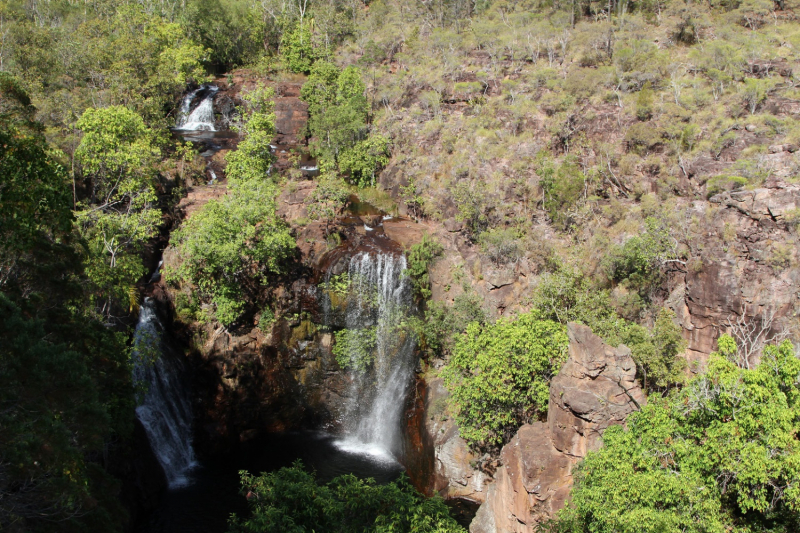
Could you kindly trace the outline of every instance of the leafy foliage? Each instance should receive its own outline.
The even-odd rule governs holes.
[[[252,514],[249,518],[233,517],[230,522],[228,533],[297,533],[311,531],[336,531],[344,533],[387,532],[428,533],[456,533],[465,531],[448,515],[448,509],[441,497],[426,498],[416,491],[405,476],[391,483],[379,485],[370,479],[362,480],[352,475],[340,476],[325,484],[321,484],[297,462],[290,468],[283,468],[278,471],[254,476],[242,471],[242,492],[248,494]]]
[[[677,259],[677,242],[670,234],[669,229],[665,221],[649,216],[645,221],[645,231],[640,235],[633,236],[622,245],[613,247],[604,260],[604,266],[609,277],[615,281],[624,281],[629,285],[642,291],[647,292],[660,282],[662,274],[662,268],[665,263]]]
[[[82,234],[89,244],[89,253],[87,257],[87,273],[99,290],[98,297],[106,315],[110,312],[110,298],[125,303],[129,289],[146,271],[137,254],[148,239],[154,236],[161,221],[161,211],[156,207],[157,197],[155,190],[155,164],[159,154],[154,135],[137,113],[123,106],[112,106],[107,108],[87,110],[76,125],[85,133],[75,154],[84,176],[90,181],[91,193],[89,201],[78,205],[77,217]]]
[[[313,64],[320,56],[319,51],[313,46],[311,28],[309,23],[297,23],[288,31],[284,32],[281,42],[281,53],[286,63],[287,68],[292,72],[308,74],[311,70]]]
[[[355,143],[353,147],[342,152],[338,159],[340,171],[348,175],[351,182],[361,188],[375,185],[376,172],[384,167],[389,161],[389,140],[380,134],[375,134]]]
[[[451,306],[440,302],[428,301],[423,317],[408,316],[405,326],[416,336],[419,347],[425,354],[432,357],[449,355],[459,335],[464,333],[468,325],[474,322],[482,325],[488,322],[486,313],[482,307],[483,301],[478,295],[470,291],[462,293],[455,297]]]
[[[84,274],[80,240],[74,231],[70,185],[63,168],[54,161],[53,153],[41,134],[41,125],[34,122],[30,100],[15,80],[0,74],[0,169],[3,173],[0,198],[0,352],[0,529],[14,531],[121,531],[125,514],[115,496],[119,483],[103,469],[98,458],[117,449],[114,443],[129,435],[132,428],[133,396],[125,335],[105,328],[92,313],[84,288],[91,285]]]
[[[103,450],[108,436],[115,428],[127,432],[132,415],[132,398],[124,337],[105,330],[98,324],[86,323],[78,316],[65,317],[69,321],[55,327],[39,319],[25,318],[20,308],[0,292],[0,370],[3,376],[3,386],[0,390],[0,491],[0,525],[27,524],[31,531],[48,531],[55,522],[65,531],[80,530],[80,522],[94,522],[97,529],[112,530],[118,527],[118,503],[102,493],[116,482],[97,465],[87,460],[88,453]]]
[[[330,173],[325,173],[319,177],[317,186],[312,193],[306,200],[306,207],[309,217],[314,220],[320,220],[326,222],[326,230],[330,223],[344,208],[347,204],[350,194],[347,185],[340,179],[334,176]]]
[[[639,328],[630,327],[626,333],[624,342],[632,349],[644,389],[656,388],[665,389],[675,384],[683,383],[685,374],[686,360],[679,356],[685,349],[686,343],[681,334],[681,328],[675,322],[675,313],[669,309],[663,308],[659,312],[652,330],[642,337],[642,342],[636,343],[634,331]]]
[[[201,295],[210,298],[216,308],[215,317],[226,326],[236,321],[245,309],[245,300],[242,288],[248,278],[264,283],[268,281],[268,275],[280,273],[283,261],[291,256],[296,243],[275,212],[276,187],[273,183],[263,180],[253,180],[240,183],[226,198],[211,201],[186,221],[180,229],[173,234],[182,262],[171,276],[180,281],[194,284]]]
[[[8,33],[4,68],[19,76],[32,92],[45,117],[59,126],[72,126],[75,117],[82,115],[86,108],[125,105],[145,118],[149,124],[165,124],[164,114],[173,106],[173,101],[190,81],[201,82],[206,78],[201,62],[204,58],[205,50],[187,37],[180,25],[147,12],[142,5],[111,2],[82,9],[76,5],[58,2],[34,13],[25,13],[25,7],[18,5],[10,6]]]
[[[443,246],[427,234],[423,234],[421,241],[411,247],[407,253],[408,264],[407,271],[411,280],[413,292],[420,300],[428,300],[431,295],[429,269],[432,263],[443,253]]]
[[[482,233],[478,239],[482,251],[497,265],[503,265],[509,263],[516,263],[522,256],[524,252],[521,242],[522,234],[517,228],[492,228]]]
[[[6,122],[0,130],[0,173],[3,177],[0,187],[0,246],[6,253],[28,249],[42,232],[62,234],[70,231],[73,219],[70,207],[72,198],[68,188],[68,177],[63,168],[54,161],[48,153],[48,148],[42,136],[22,133]]]
[[[345,329],[335,332],[335,343],[332,350],[337,362],[341,368],[358,372],[365,372],[371,367],[375,360],[377,345],[377,331],[376,326],[353,329]]]
[[[271,150],[270,145],[275,135],[274,90],[259,84],[253,90],[242,93],[241,99],[246,103],[244,107],[239,109],[240,115],[247,118],[237,129],[246,137],[237,145],[237,149],[226,154],[227,165],[225,169],[226,175],[230,183],[235,186],[240,183],[257,180],[261,181],[268,180],[272,165],[275,161],[275,157]]]
[[[553,223],[562,229],[566,229],[569,224],[569,210],[577,205],[578,201],[585,190],[586,178],[574,160],[568,160],[557,166],[551,161],[545,158],[540,158],[537,170],[541,178],[540,184],[544,192],[543,206]]]
[[[532,299],[532,304],[545,317],[565,324],[573,320],[587,325],[613,347],[623,343],[631,350],[632,356],[637,365],[638,376],[646,390],[665,390],[684,381],[685,360],[679,356],[685,347],[680,328],[675,322],[675,313],[668,309],[660,309],[652,330],[620,317],[614,309],[608,291],[592,286],[587,278],[568,266],[562,265],[554,272],[543,275]]]
[[[542,319],[538,313],[531,312],[512,319],[501,319],[493,325],[470,324],[456,344],[450,361],[443,371],[446,386],[450,392],[461,436],[474,447],[493,448],[502,446],[522,424],[543,416],[547,410],[549,395],[549,381],[557,373],[567,357],[567,339],[565,327],[551,320]]]
[[[387,138],[369,131],[369,107],[366,97],[366,88],[359,68],[351,66],[341,70],[327,61],[317,61],[311,69],[308,80],[301,89],[301,96],[309,105],[309,119],[308,128],[312,138],[312,151],[320,160],[321,169],[329,171],[336,170],[345,175],[350,182],[361,187],[374,185],[376,173],[389,162],[389,142]]]
[[[800,475],[800,451],[797,444],[800,431],[800,417],[798,411],[800,362],[788,340],[779,346],[769,346],[760,365],[755,370],[742,370],[719,354],[712,354],[707,373],[696,378],[684,389],[668,398],[651,397],[648,405],[628,419],[627,430],[617,426],[608,429],[604,435],[604,449],[589,454],[579,468],[569,506],[560,515],[562,531],[686,531],[690,532],[735,531],[793,531],[800,517],[800,494],[796,482]]]

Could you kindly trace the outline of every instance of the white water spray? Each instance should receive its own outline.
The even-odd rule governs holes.
[[[134,385],[145,390],[141,403],[136,409],[136,415],[144,427],[151,445],[165,473],[170,488],[185,486],[189,481],[187,474],[196,464],[191,439],[191,423],[192,417],[191,404],[181,379],[182,370],[179,361],[163,351],[163,345],[160,340],[160,326],[151,299],[147,298],[140,308],[140,317],[135,331],[133,357],[134,362],[133,377]]]
[[[214,96],[219,88],[215,86],[204,86],[188,94],[183,99],[175,129],[185,131],[215,131],[215,124],[213,104]],[[197,94],[205,90],[207,93],[201,102],[192,110],[191,106]]]
[[[405,274],[406,260],[403,255],[360,253],[351,259],[348,273],[350,285],[345,314],[345,326],[351,331],[374,329],[374,342],[368,341],[371,363],[365,371],[352,370],[352,383],[344,418],[345,437],[339,444],[342,450],[368,455],[381,461],[394,462],[402,453],[402,415],[414,368],[414,343],[412,338],[400,329],[400,323],[410,310],[412,300],[410,282]],[[352,345],[348,350],[355,368],[363,358],[363,346]],[[373,338],[371,332],[357,338]]]

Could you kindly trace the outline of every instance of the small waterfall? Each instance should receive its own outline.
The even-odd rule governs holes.
[[[339,443],[343,449],[372,455],[379,459],[394,461],[402,454],[401,419],[414,368],[414,340],[399,328],[403,318],[410,312],[412,300],[410,283],[405,273],[406,261],[403,255],[361,253],[351,258],[348,273],[349,290],[345,305],[345,325],[348,332],[357,332],[344,339],[337,336],[337,342],[346,341],[346,351],[350,359],[352,382],[350,397],[345,409],[344,429],[346,437]]]
[[[215,86],[203,86],[186,95],[182,101],[175,129],[185,131],[215,131],[215,122],[213,104],[214,96],[219,88]],[[200,103],[192,110],[192,103],[197,96],[204,92],[206,93]]]
[[[136,414],[145,429],[152,448],[158,458],[171,488],[178,487],[188,484],[187,474],[196,463],[191,441],[192,411],[186,388],[181,379],[182,369],[179,360],[165,351],[160,337],[161,327],[150,298],[146,298],[140,309],[140,315],[134,336],[133,358],[134,362],[133,379],[136,389],[144,389],[140,405],[136,409]]]

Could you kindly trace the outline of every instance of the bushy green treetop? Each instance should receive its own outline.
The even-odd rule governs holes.
[[[538,419],[546,413],[549,399],[549,382],[566,360],[568,342],[565,326],[543,318],[535,311],[512,319],[501,319],[493,325],[470,324],[454,347],[451,359],[443,371],[445,383],[450,392],[461,436],[471,445],[478,448],[496,448],[502,446],[522,424]]]
[[[666,398],[651,396],[646,407],[629,417],[626,428],[615,426],[605,431],[603,449],[589,454],[579,467],[568,507],[559,514],[561,531],[579,532],[653,532],[668,531],[707,532],[795,531],[800,523],[800,390],[800,362],[791,343],[786,341],[779,346],[768,346],[758,367],[752,370],[742,369],[719,353],[712,353],[707,372],[695,378],[683,389]],[[719,345],[729,350],[732,339],[724,337]]]
[[[160,153],[155,136],[137,113],[123,106],[112,106],[107,108],[87,109],[77,124],[84,134],[75,154],[84,176],[90,181],[91,197],[78,205],[77,215],[81,232],[89,244],[89,253],[86,260],[87,273],[97,287],[98,302],[108,314],[110,297],[122,302],[128,299],[129,289],[146,270],[137,254],[146,241],[154,236],[161,221],[161,212],[157,207],[157,195],[154,187],[156,176],[155,166]]]
[[[449,511],[441,497],[426,498],[412,487],[406,476],[385,485],[377,485],[373,479],[361,480],[350,474],[338,477],[325,484],[318,482],[313,474],[304,470],[301,463],[297,462],[292,467],[256,476],[241,471],[242,492],[248,494],[252,516],[247,518],[233,517],[230,522],[228,533],[302,533],[314,531],[336,531],[342,533],[459,533],[464,531],[449,515]]]
[[[302,87],[301,96],[309,105],[309,132],[312,136],[312,152],[320,159],[320,167],[327,172],[339,171],[352,183],[362,187],[375,185],[375,174],[389,162],[389,140],[383,136],[369,131],[369,106],[366,96],[366,89],[359,67],[351,66],[341,70],[329,62],[319,61],[312,67],[308,81]]]

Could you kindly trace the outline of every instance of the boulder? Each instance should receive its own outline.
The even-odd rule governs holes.
[[[573,461],[553,446],[548,426],[541,422],[522,426],[501,452],[502,467],[498,469],[494,481],[489,487],[487,493],[487,504],[481,506],[470,527],[471,533],[488,533],[499,531],[527,532],[537,522],[551,516],[563,506],[571,486],[570,473]],[[491,505],[496,502],[502,502],[500,506]]]

